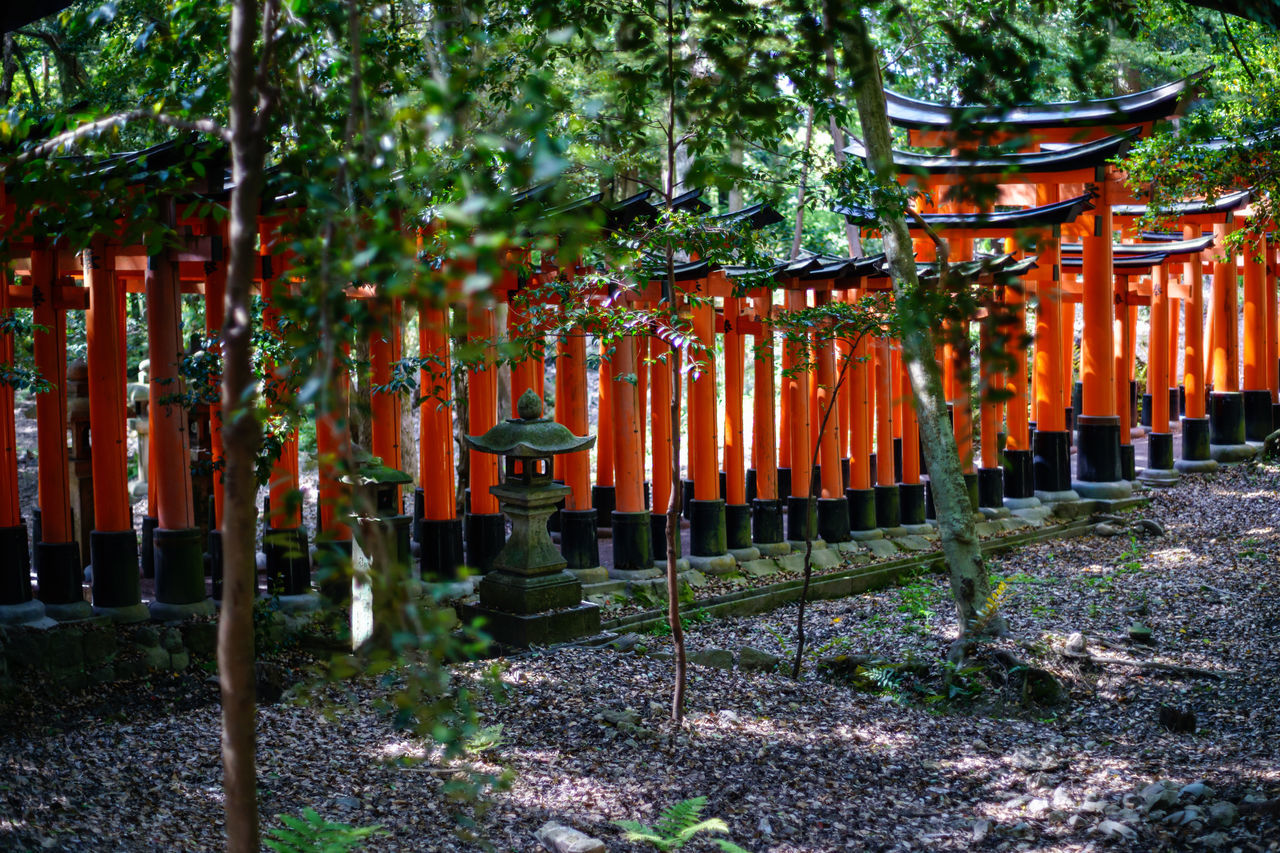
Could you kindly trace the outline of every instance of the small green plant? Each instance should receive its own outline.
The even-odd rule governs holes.
[[[673,804],[660,813],[656,824],[651,826],[634,821],[622,820],[613,822],[626,831],[625,840],[630,841],[647,842],[660,851],[679,850],[694,836],[704,832],[727,833],[728,828],[724,821],[718,818],[698,820],[706,804],[706,796],[699,796]],[[726,853],[748,853],[744,849],[725,839],[710,839]]]
[[[681,615],[681,627],[687,631],[692,625],[705,623],[711,620],[711,616],[706,610],[697,610]],[[664,619],[656,622],[649,627],[648,633],[657,636],[668,636],[672,633],[669,622]]]
[[[354,827],[348,824],[327,821],[311,808],[305,808],[301,817],[280,814],[276,816],[285,826],[275,828],[262,840],[266,846],[277,853],[341,853],[362,848],[366,840],[374,836],[388,835],[380,825],[365,827]]]
[[[503,729],[502,723],[480,728],[465,744],[464,748],[468,753],[477,754],[500,747],[504,744]]]
[[[767,631],[772,635],[781,650],[782,657],[791,657],[794,652],[786,636],[783,635],[781,631],[771,626],[765,626]]]
[[[1144,552],[1143,548],[1138,544],[1136,534],[1129,532],[1129,547],[1123,551],[1115,560],[1119,572],[1127,573],[1138,572],[1141,568],[1141,558]]]
[[[988,596],[982,607],[977,613],[972,621],[971,632],[975,635],[982,635],[999,612],[999,607],[1008,593],[1008,583],[1001,580]]]
[[[929,606],[933,597],[933,588],[923,583],[914,583],[899,589],[899,596],[900,600],[897,609],[909,617],[922,623],[927,624],[937,615]]]

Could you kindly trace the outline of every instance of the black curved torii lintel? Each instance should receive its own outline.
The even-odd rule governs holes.
[[[1198,254],[1214,246],[1214,236],[1210,234],[1198,238],[1136,243],[1113,243],[1112,248],[1113,258],[1139,256],[1149,254],[1160,254],[1173,256]],[[1063,243],[1059,250],[1065,255],[1075,255],[1082,252],[1082,243]]]
[[[1247,189],[1221,196],[1212,201],[1200,200],[1179,203],[1169,206],[1165,212],[1172,217],[1234,213],[1249,204],[1253,197],[1253,189]],[[1112,206],[1112,216],[1139,217],[1146,215],[1150,205],[1142,204]]]
[[[997,176],[1024,173],[1054,173],[1099,168],[1128,149],[1141,134],[1143,128],[1133,127],[1121,133],[1079,145],[1064,146],[1037,152],[1019,152],[1003,154],[963,153],[957,156],[926,155],[897,150],[893,152],[894,163],[899,172],[934,175],[948,174]],[[853,139],[845,150],[845,154],[865,160],[868,154],[861,140]]]
[[[1141,274],[1147,271],[1152,267],[1162,264],[1170,258],[1170,254],[1162,252],[1152,252],[1150,253],[1113,257],[1112,268],[1114,274]],[[1059,262],[1063,270],[1081,271],[1083,267],[1083,255],[1062,255]]]
[[[923,130],[949,130],[968,125],[992,129],[1006,127],[1017,129],[1075,128],[1142,123],[1163,119],[1176,113],[1182,101],[1211,69],[1211,66],[1173,82],[1140,92],[1100,99],[1003,107],[986,105],[949,106],[910,97],[885,89],[887,111],[890,122],[901,127]]]

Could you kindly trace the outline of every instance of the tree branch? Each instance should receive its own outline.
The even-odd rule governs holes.
[[[210,119],[187,120],[165,113],[156,113],[149,110],[133,110],[107,116],[77,127],[56,136],[12,159],[7,166],[0,166],[0,173],[10,167],[46,157],[76,141],[114,127],[137,121],[151,121],[167,127],[210,135],[229,145],[231,140],[230,131]]]

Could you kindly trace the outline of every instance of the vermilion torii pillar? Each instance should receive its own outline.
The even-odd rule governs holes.
[[[900,521],[906,530],[916,532],[928,532],[926,514],[925,486],[921,481],[920,448],[919,428],[909,376],[904,361],[899,357],[895,359],[898,367],[896,386],[899,403],[898,410],[902,441],[902,464],[901,481],[898,485],[899,493]]]
[[[778,468],[776,455],[775,412],[774,336],[770,321],[772,314],[772,291],[762,287],[752,299],[754,312],[760,323],[760,330],[756,337],[756,353],[754,363],[754,390],[753,449],[756,477],[756,495],[752,507],[752,544],[763,554],[777,555],[789,552],[790,546],[784,540],[782,502],[779,498]]]
[[[829,544],[849,541],[851,532],[848,502],[844,492],[842,470],[836,433],[840,425],[835,384],[837,373],[834,361],[835,349],[832,341],[816,331],[813,352],[816,363],[817,405],[813,414],[820,428],[818,435],[821,472],[817,505],[818,537]],[[815,293],[815,304],[819,306],[831,302],[831,291],[819,288]]]
[[[989,351],[995,343],[995,336],[991,327],[993,320],[990,316],[980,321],[979,338],[979,370],[981,381],[979,396],[980,441],[979,446],[980,466],[977,472],[978,476],[979,508],[995,511],[1003,508],[1004,482],[1004,472],[999,463],[998,433],[1000,429],[1002,404],[992,396],[1003,390],[1004,378],[1000,372],[993,370],[989,358],[982,357],[982,353]]]
[[[1132,441],[1134,428],[1132,402],[1137,385],[1132,380],[1131,353],[1136,353],[1136,305],[1130,305],[1130,274],[1113,268],[1115,284],[1114,334],[1115,406],[1120,422],[1119,436],[1120,440],[1121,479],[1132,480],[1136,478],[1136,457]],[[1148,370],[1148,383],[1151,378]]]
[[[1072,487],[1082,496],[1111,498],[1127,496],[1132,493],[1131,485],[1122,479],[1120,452],[1120,421],[1116,408],[1114,358],[1112,242],[1111,187],[1112,179],[1105,167],[1099,167],[1097,177],[1099,191],[1095,204],[1091,233],[1084,235],[1082,250],[1083,309],[1084,327],[1082,342],[1082,410],[1077,419],[1079,443],[1077,458],[1077,478]]]
[[[213,615],[213,601],[206,596],[201,535],[195,525],[186,412],[180,404],[163,402],[181,386],[178,370],[180,347],[180,297],[179,282],[173,261],[166,253],[148,258],[145,281],[151,373],[150,394],[153,427],[150,438],[157,462],[150,475],[157,487],[157,526],[153,533],[156,599],[151,603],[151,618],[166,621],[194,615]]]
[[[1006,379],[1006,390],[1009,395],[1006,411],[1006,423],[1007,437],[1004,452],[1005,462],[1003,503],[1012,510],[1037,506],[1040,502],[1034,495],[1033,456],[1030,439],[1028,377],[1028,355],[1025,339],[1027,295],[1025,289],[1029,283],[1021,281],[1017,286],[1009,285],[1004,288],[1004,301],[1010,314],[1009,335],[1014,361],[1014,369]]]
[[[1236,310],[1237,267],[1235,257],[1226,250],[1226,238],[1237,226],[1232,222],[1214,224],[1215,241],[1218,251],[1214,266],[1212,297],[1211,381],[1214,389],[1209,398],[1210,442],[1210,456],[1221,463],[1242,461],[1255,455],[1256,449],[1245,443],[1247,437],[1243,395],[1239,392],[1238,375],[1238,328]]]
[[[68,477],[66,351],[66,323],[64,306],[60,298],[55,251],[47,245],[37,245],[31,251],[31,269],[33,320],[45,329],[34,334],[35,364],[40,376],[53,387],[36,397],[39,460],[38,479],[41,514],[41,541],[35,543],[38,591],[48,616],[61,620],[88,618],[92,610],[81,593],[82,577],[79,549],[73,534]]]
[[[310,587],[310,561],[307,535],[302,525],[301,501],[297,431],[291,429],[283,441],[280,455],[272,464],[269,481],[269,511],[265,513],[266,526],[262,543],[266,566],[268,594],[292,598],[307,593]],[[264,226],[262,235],[264,276],[261,293],[264,305],[263,323],[267,330],[278,333],[280,329],[280,310],[276,301],[285,295],[290,287],[290,264],[288,255],[272,253],[274,230]],[[286,393],[285,375],[292,368],[279,364],[271,364],[268,369],[278,375],[271,379],[280,395]]]
[[[1148,347],[1148,384],[1152,391],[1152,405],[1151,432],[1148,437],[1148,464],[1142,475],[1143,480],[1153,485],[1171,485],[1179,478],[1174,469],[1173,439],[1170,423],[1171,414],[1167,390],[1171,365],[1168,360],[1169,314],[1169,278],[1167,264],[1162,262],[1151,269],[1152,289]]]
[[[224,451],[221,402],[219,397],[209,404],[210,439],[210,459],[214,466],[211,482],[213,510],[209,526],[208,552],[210,557],[212,581],[212,596],[216,601],[222,598],[223,570],[222,525],[225,504],[222,474]],[[222,351],[221,335],[225,318],[225,292],[227,269],[228,226],[224,223],[210,222],[205,228],[210,237],[210,254],[205,266],[205,332],[207,340],[216,341],[217,353]]]
[[[724,323],[725,397],[724,450],[725,487],[726,548],[740,562],[758,558],[760,553],[752,546],[752,507],[747,503],[746,486],[746,466],[743,421],[744,377],[744,344],[742,300],[730,294],[724,298],[723,319]]]
[[[612,516],[616,506],[616,488],[614,479],[615,446],[613,399],[615,391],[612,365],[609,355],[601,348],[597,373],[598,386],[597,409],[596,478],[592,490],[592,506],[597,510],[597,522],[603,529],[612,524]]]
[[[13,386],[0,381],[0,552],[6,556],[0,564],[0,624],[17,624],[38,622],[45,618],[44,603],[34,599],[30,579],[30,555],[26,525],[21,513],[18,485],[17,445]],[[0,264],[0,316],[8,316],[10,312],[10,271],[7,264]],[[14,343],[12,334],[0,331],[0,367],[11,367],[14,363]],[[0,184],[0,212],[4,212],[4,189]]]
[[[1267,243],[1267,268],[1266,285],[1267,311],[1266,328],[1267,344],[1266,361],[1268,378],[1267,383],[1272,397],[1273,428],[1280,429],[1280,312],[1276,260],[1276,241],[1270,238]]]
[[[636,354],[636,340],[632,335],[618,339],[611,361],[611,371],[619,378],[612,385],[610,397],[614,439],[615,508],[612,512],[612,523],[615,570],[631,572],[650,572],[654,564],[650,515],[644,504],[644,489],[643,450],[640,438],[638,364]]]
[[[679,355],[660,337],[650,339],[650,356],[652,363],[649,382],[651,421],[649,432],[651,443],[651,465],[652,511],[650,516],[652,553],[654,560],[654,570],[645,573],[640,577],[657,577],[660,573],[656,567],[666,565],[667,553],[667,512],[672,496],[672,472],[673,438],[671,411],[671,396],[673,392],[672,373],[672,366]],[[678,532],[674,542],[677,561],[681,556],[681,539]]]
[[[1187,288],[1184,337],[1183,382],[1186,396],[1185,415],[1182,420],[1182,458],[1175,463],[1176,471],[1192,473],[1210,473],[1218,470],[1218,462],[1211,457],[1209,420],[1207,416],[1204,362],[1204,345],[1203,256],[1193,254],[1184,264],[1184,278]],[[1199,225],[1187,224],[1183,226],[1184,240],[1201,237]]]
[[[439,580],[453,578],[464,560],[462,522],[458,516],[456,502],[453,427],[452,384],[447,313],[445,309],[423,305],[419,308],[419,354],[422,359],[419,396],[423,398],[419,412],[419,469],[423,506],[417,537],[421,547],[420,556],[421,573],[424,578]]]
[[[893,530],[900,526],[899,496],[894,467],[893,440],[895,414],[894,393],[894,372],[892,362],[892,344],[888,337],[876,337],[872,344],[875,354],[876,484],[874,488],[876,513],[876,527],[882,530]]]
[[[464,530],[468,565],[481,572],[487,572],[506,541],[506,517],[499,510],[497,499],[488,490],[499,483],[498,456],[469,450],[469,473],[470,507],[465,519]],[[475,436],[482,436],[497,423],[497,370],[493,342],[496,338],[495,312],[492,305],[476,299],[468,306],[468,338],[471,344],[483,348],[483,352],[468,370],[468,433]]]
[[[787,537],[794,547],[808,538],[817,538],[816,513],[810,513],[809,502],[812,485],[812,450],[810,444],[810,413],[808,405],[809,364],[809,341],[787,340],[784,346],[784,393],[789,396],[791,419],[790,427],[791,489],[787,507]],[[793,282],[785,297],[785,309],[794,312],[802,311],[806,306],[806,293]],[[792,375],[786,376],[788,362]]]
[[[142,622],[151,617],[141,598],[137,539],[133,526],[127,474],[128,456],[124,347],[123,286],[115,274],[115,253],[103,239],[97,239],[81,256],[90,300],[86,320],[94,504],[94,528],[90,535],[94,612],[109,616],[114,622]]]
[[[705,278],[690,282],[691,287],[702,296],[697,303],[691,305],[693,332],[703,349],[693,377],[693,392],[687,409],[690,415],[689,457],[694,483],[694,498],[690,503],[690,565],[700,570],[719,574],[732,570],[736,565],[734,558],[728,554],[725,502],[720,494],[717,445],[716,439],[717,405],[715,359],[715,311],[713,302],[706,294]]]
[[[853,359],[846,382],[849,387],[847,417],[850,433],[850,463],[849,484],[845,493],[849,506],[851,533],[854,539],[879,538],[883,534],[876,529],[876,506],[871,467],[873,410],[870,395],[870,387],[874,380],[874,359],[870,347],[870,338],[866,335],[860,335],[849,356]],[[855,303],[862,297],[859,288],[847,291],[847,299]]]
[[[1268,366],[1267,343],[1270,336],[1267,323],[1266,262],[1267,243],[1265,234],[1252,235],[1246,242],[1243,255],[1243,294],[1242,329],[1243,345],[1242,398],[1246,441],[1262,442],[1272,430],[1272,396],[1268,386]]]

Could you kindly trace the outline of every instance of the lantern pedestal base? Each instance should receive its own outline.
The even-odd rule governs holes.
[[[552,573],[532,576],[524,576],[502,571],[494,571],[482,578],[477,585],[481,605],[490,609],[525,615],[537,614],[544,611],[575,606],[582,602],[581,582],[569,572],[563,570]]]
[[[502,644],[513,647],[524,648],[557,644],[585,636],[590,636],[600,632],[600,613],[598,605],[588,602],[583,602],[573,607],[548,613],[532,614],[516,614],[487,608],[482,605],[465,605],[463,609],[463,619],[470,622],[480,618],[485,620],[481,630]]]
[[[463,605],[463,618],[469,622],[481,617],[485,620],[481,630],[499,642],[509,646],[522,647],[553,644],[596,633],[600,631],[600,612],[596,605],[582,601],[582,584],[567,570],[535,576],[522,576],[503,571],[493,571],[478,583],[479,605]]]

